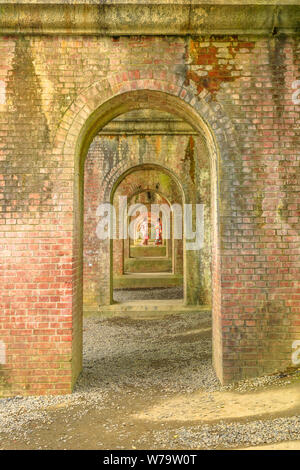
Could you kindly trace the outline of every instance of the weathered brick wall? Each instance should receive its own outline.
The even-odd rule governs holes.
[[[195,112],[205,116],[219,149],[218,175],[212,171],[212,178],[217,178],[217,201],[213,201],[220,223],[220,244],[214,237],[213,276],[215,363],[220,378],[225,381],[291,366],[291,342],[300,337],[299,298],[299,105],[292,101],[292,83],[299,78],[299,40],[286,37],[261,38],[217,37],[190,38],[170,37],[91,37],[12,36],[1,38],[0,99],[1,262],[0,323],[2,389],[4,394],[25,393],[67,393],[80,370],[81,286],[80,234],[72,213],[79,214],[80,188],[74,187],[78,171],[70,141],[78,138],[72,129],[81,129],[100,98],[105,101],[121,90],[160,89],[179,100],[188,100]],[[106,89],[93,86],[101,80],[108,84]],[[170,99],[162,98],[162,106],[167,107]]]

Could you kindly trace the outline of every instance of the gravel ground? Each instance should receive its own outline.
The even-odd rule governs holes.
[[[117,302],[124,302],[134,300],[155,300],[178,299],[183,299],[183,287],[171,287],[167,288],[158,288],[136,289],[114,289],[114,300]]]
[[[218,391],[234,389],[241,392],[262,389],[266,386],[275,385],[284,385],[280,379],[280,375],[268,376],[253,380],[248,380],[229,387],[221,387],[216,377],[211,364],[211,320],[209,311],[189,314],[173,315],[153,320],[114,317],[110,318],[88,318],[84,320],[84,358],[83,371],[72,395],[49,397],[17,397],[0,400],[0,449],[13,440],[18,439],[29,445],[32,433],[54,427],[54,434],[58,432],[55,422],[57,418],[61,405],[65,427],[71,419],[75,422],[69,437],[55,436],[54,448],[61,439],[64,443],[76,433],[76,423],[95,412],[101,421],[101,413],[107,413],[110,417],[105,429],[117,437],[123,424],[117,420],[124,419],[122,413],[127,413],[131,416],[136,412],[135,403],[139,402],[142,406],[179,394],[187,394],[203,389],[208,395]],[[136,441],[137,448],[204,448],[248,445],[252,445],[300,438],[300,416],[268,419],[264,421],[236,422],[198,425],[194,422],[170,429],[153,427],[150,431],[136,430],[138,437]],[[113,440],[110,448],[131,448],[130,443],[114,447]],[[90,435],[91,422],[87,421],[86,426]],[[73,448],[70,440],[69,448]],[[119,408],[123,410],[120,415]]]
[[[226,448],[238,447],[271,443],[294,440],[299,440],[300,434],[300,415],[287,418],[281,418],[265,421],[259,420],[246,423],[222,423],[214,425],[204,425],[191,428],[183,427],[172,429],[172,432],[168,431],[160,431],[155,433],[155,441],[157,446],[164,441],[170,442],[170,449],[184,448],[201,449],[210,449],[223,447]]]
[[[190,338],[180,342],[180,348],[176,335],[183,331],[192,331],[206,326],[210,319],[210,312],[203,312],[186,315],[170,316],[164,319],[144,321],[128,318],[115,318],[104,320],[86,319],[85,328],[89,335],[85,342],[84,371],[78,383],[77,389],[82,390],[99,385],[99,377],[105,377],[105,383],[111,388],[126,386],[133,386],[142,390],[155,387],[163,391],[181,392],[179,391],[192,392],[202,387],[208,390],[215,390],[219,388],[219,383],[211,365],[211,343],[210,332],[204,337]],[[99,337],[101,331],[101,340]]]

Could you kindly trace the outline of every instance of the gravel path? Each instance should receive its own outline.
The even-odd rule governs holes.
[[[281,418],[265,421],[260,420],[247,423],[222,423],[215,425],[204,425],[190,428],[184,427],[176,428],[171,431],[161,431],[155,433],[155,441],[157,446],[164,441],[169,442],[170,449],[185,448],[199,449],[200,448],[209,449],[222,447],[226,448],[265,444],[291,440],[299,440],[300,432],[300,415],[288,418]]]
[[[114,300],[118,302],[124,302],[134,300],[155,300],[178,299],[183,299],[183,287],[171,287],[167,288],[158,288],[136,289],[114,289]]]
[[[17,397],[0,400],[0,448],[57,448],[103,448],[130,448],[134,441],[136,448],[187,448],[202,448],[225,447],[260,444],[300,438],[300,416],[274,417],[263,421],[255,419],[248,423],[240,422],[202,424],[187,422],[179,426],[173,423],[139,424],[131,418],[136,414],[145,411],[145,406],[153,406],[161,400],[180,394],[189,394],[199,390],[206,391],[208,399],[214,392],[234,389],[241,392],[261,389],[271,385],[284,385],[279,376],[271,376],[245,381],[230,387],[221,387],[211,366],[211,320],[209,311],[189,314],[173,315],[153,320],[127,318],[89,318],[84,320],[84,368],[72,395],[51,397]],[[78,443],[74,437],[85,432],[87,437]],[[128,428],[124,433],[125,421]]]

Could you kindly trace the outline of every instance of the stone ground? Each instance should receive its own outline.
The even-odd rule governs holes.
[[[183,299],[183,287],[169,287],[167,288],[158,288],[136,289],[114,289],[114,295],[113,297],[116,302],[125,302],[133,300],[155,300],[178,299]]]
[[[260,446],[257,448],[300,448],[300,371],[295,370],[287,374],[279,374],[242,382],[230,387],[220,387],[211,364],[211,312],[175,314],[157,313],[155,318],[140,317],[135,313],[131,316],[125,317],[87,318],[84,322],[84,368],[73,395],[54,397],[18,397],[0,400],[0,449],[225,449],[234,449]]]

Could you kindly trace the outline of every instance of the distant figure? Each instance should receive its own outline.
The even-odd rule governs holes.
[[[160,218],[158,218],[157,221],[155,228],[155,245],[162,245],[162,224]]]
[[[148,221],[146,216],[140,226],[140,231],[142,235],[143,241],[142,240],[142,245],[148,245],[148,241],[149,237],[148,232]]]

